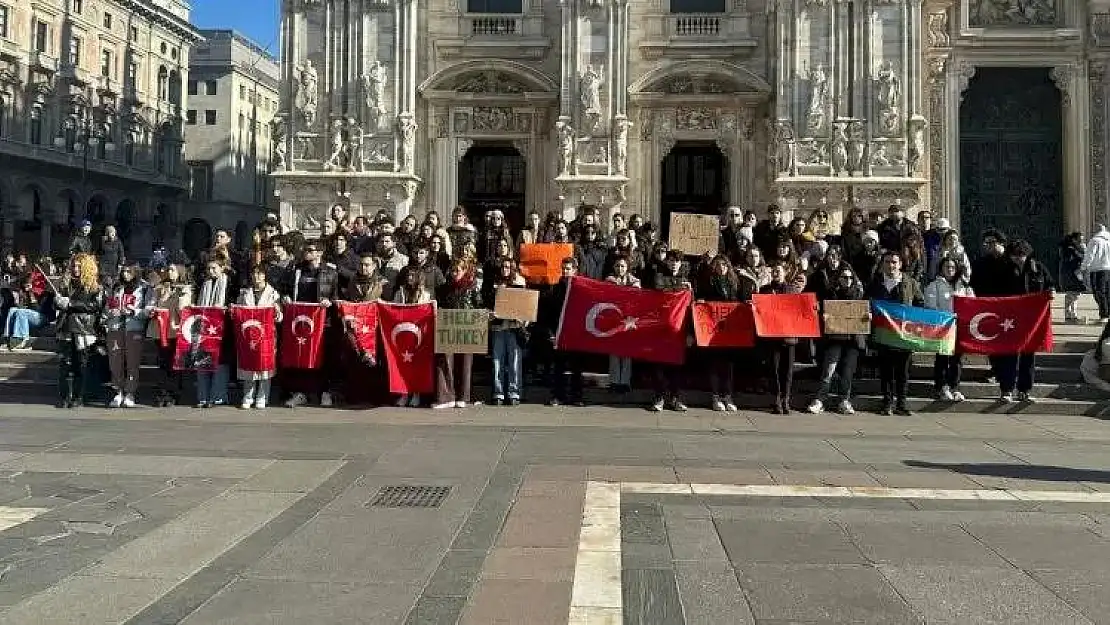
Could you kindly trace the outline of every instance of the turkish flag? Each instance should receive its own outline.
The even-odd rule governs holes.
[[[169,333],[171,322],[170,309],[156,308],[151,310],[150,317],[151,323],[156,324],[158,333],[160,347],[164,348],[169,346]]]
[[[385,355],[388,367],[390,392],[400,394],[429,393],[434,390],[434,359],[436,307],[435,303],[417,304],[400,304],[381,302],[378,306],[378,316],[383,338]]]
[[[238,369],[249,372],[273,372],[276,368],[276,309],[272,306],[255,307],[235,305],[231,309],[231,318],[235,329],[237,364]]]
[[[173,366],[175,370],[215,371],[220,364],[226,311],[221,307],[185,307],[180,312],[180,326],[177,337]]]
[[[368,358],[372,364],[376,356],[377,348],[378,306],[376,302],[357,302],[339,301],[338,305],[345,332],[358,352],[364,359]]]
[[[326,320],[326,309],[322,304],[299,302],[284,304],[283,313],[282,344],[280,363],[282,368],[293,369],[314,369],[321,366],[323,359],[323,338]]]
[[[556,347],[561,350],[596,353],[666,364],[683,364],[685,355],[686,341],[684,330],[686,314],[692,300],[692,293],[688,290],[669,292],[623,286],[579,276],[570,279],[556,338]]]
[[[31,288],[32,292],[36,298],[41,298],[46,291],[49,285],[49,282],[44,272],[36,266],[31,274]]]
[[[821,336],[817,299],[815,293],[800,293],[796,294],[753,294],[753,308],[756,332],[760,338],[816,338]]]
[[[695,336],[697,345],[701,347],[754,347],[756,336],[752,304],[738,302],[694,302],[692,309]]]
[[[1027,295],[1004,297],[954,297],[953,309],[957,319],[957,350],[963,353],[995,355],[1006,355],[1052,351],[1053,339],[1051,320],[1051,293],[1036,293]]]

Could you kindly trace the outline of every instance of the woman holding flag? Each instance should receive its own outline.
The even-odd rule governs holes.
[[[973,297],[974,293],[964,276],[965,269],[952,257],[945,256],[940,259],[937,269],[937,277],[925,290],[924,297],[927,308],[953,313],[953,297]],[[964,401],[965,397],[959,390],[962,368],[962,354],[956,353],[951,355],[937,354],[934,363],[934,378],[937,396],[941,401],[956,402]]]
[[[155,392],[154,405],[158,407],[174,406],[180,399],[182,386],[181,372],[174,370],[173,366],[178,330],[180,326],[180,313],[182,309],[191,305],[193,300],[193,291],[192,282],[184,265],[169,265],[160,271],[157,283],[150,291],[148,305],[151,322],[148,326],[147,337],[158,341],[158,367],[163,373],[163,378]]]
[[[739,280],[726,256],[719,254],[710,261],[708,274],[702,277],[695,292],[696,299],[700,301],[727,302],[750,301],[753,292],[751,282]],[[728,350],[720,352],[714,351],[709,354],[710,382],[712,395],[711,406],[715,412],[736,412],[737,407],[733,400],[734,386],[734,371],[733,360],[734,354]]]
[[[912,354],[909,350],[879,344],[877,347],[881,388],[883,396],[882,414],[888,416],[894,414],[905,416],[911,415],[907,400],[909,368]],[[888,250],[882,255],[879,269],[866,292],[868,298],[874,301],[886,301],[920,307],[924,305],[924,296],[916,280],[902,272],[901,255],[897,252]]]
[[[274,323],[279,326],[282,320],[281,297],[277,290],[267,283],[266,267],[257,264],[250,272],[250,285],[240,291],[237,301],[238,305],[252,307],[274,307]],[[243,392],[240,408],[246,410],[250,408],[265,409],[269,398],[272,378],[276,370],[276,365],[274,369],[262,371],[248,371],[237,367],[237,376],[243,386]],[[235,335],[236,341],[246,340],[241,331]],[[273,348],[276,353],[276,341],[273,341]],[[276,363],[276,357],[271,361]]]
[[[765,341],[769,357],[776,395],[776,402],[773,408],[773,413],[782,415],[790,414],[790,397],[792,388],[795,351],[798,339],[790,337],[779,339],[771,339]],[[759,294],[792,294],[800,292],[799,288],[787,280],[787,268],[783,263],[775,262],[771,264],[771,282],[759,289]]]

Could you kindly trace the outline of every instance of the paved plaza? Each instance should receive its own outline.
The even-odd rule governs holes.
[[[584,625],[933,623],[981,625],[1110,623],[1110,426],[1089,416],[947,413],[900,418],[870,415],[658,414],[630,408],[478,408],[462,410],[155,410],[62,412],[47,407],[6,404],[0,415],[0,624],[135,624]]]

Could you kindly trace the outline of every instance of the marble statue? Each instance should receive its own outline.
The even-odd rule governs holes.
[[[566,121],[558,121],[555,126],[559,136],[560,156],[560,175],[572,175],[574,171],[575,147],[576,141],[573,128]]]
[[[360,82],[362,87],[365,107],[367,111],[369,128],[373,131],[378,130],[385,113],[385,100],[384,93],[387,70],[380,60],[376,60],[371,65],[367,73],[360,77]]]
[[[773,127],[773,132],[771,144],[771,162],[774,166],[776,173],[790,173],[793,169],[793,154],[792,145],[795,140],[792,126],[789,120],[779,120]]]
[[[318,74],[311,60],[307,58],[297,70],[297,82],[296,105],[304,119],[306,126],[310,127],[314,125],[317,113],[318,101]]]
[[[924,158],[926,148],[925,139],[925,133],[928,123],[925,118],[919,115],[914,115],[908,122],[910,137],[907,159],[907,166],[908,174],[913,175],[919,172],[919,169]]]
[[[890,134],[898,130],[900,123],[900,97],[901,93],[900,80],[894,67],[890,61],[883,61],[876,75],[877,91],[876,95],[882,128],[884,134]]]
[[[275,116],[270,123],[271,129],[271,139],[273,152],[272,161],[273,170],[284,170],[287,166],[286,128],[285,121],[281,116]]]
[[[362,125],[354,118],[350,116],[347,121],[348,165],[348,169],[358,172],[364,171],[365,159],[364,161],[363,143],[364,139]]]
[[[834,174],[847,173],[849,161],[848,147],[847,124],[834,124],[831,145],[831,162]]]
[[[324,169],[329,171],[346,168],[349,157],[349,145],[344,136],[344,120],[340,119],[336,119],[332,121],[330,132],[330,142],[331,150],[329,158],[324,162]]]
[[[891,165],[891,161],[886,152],[886,142],[877,142],[872,146],[871,157],[871,165],[878,167],[888,167]]]
[[[616,156],[614,166],[617,174],[621,175],[625,175],[627,171],[628,145],[628,136],[632,123],[623,115],[619,115],[616,121],[615,138],[615,146]]]
[[[810,92],[810,99],[808,111],[808,128],[814,132],[821,130],[824,124],[829,101],[828,94],[827,76],[823,64],[819,64],[809,72]]]
[[[406,172],[412,172],[415,164],[415,137],[417,128],[417,124],[412,113],[402,113],[398,118],[398,130],[400,135],[401,145],[401,155],[398,164],[399,171]]]
[[[853,121],[847,124],[846,134],[847,138],[847,168],[849,172],[861,172],[864,168],[867,143],[863,124],[858,121]]]
[[[603,80],[603,74],[592,65],[587,65],[579,80],[579,97],[584,119],[590,126],[590,131],[595,130],[603,113],[600,97],[600,91]]]

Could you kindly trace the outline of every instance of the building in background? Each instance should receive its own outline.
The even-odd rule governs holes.
[[[189,199],[182,214],[184,250],[190,256],[209,245],[214,229],[223,229],[234,234],[236,246],[249,246],[250,228],[264,216],[268,206],[275,203],[270,177],[270,123],[278,108],[279,69],[276,60],[258,44],[232,30],[200,30],[203,39],[192,50],[187,87],[188,104],[184,116],[184,128],[186,163],[189,175]]]
[[[185,78],[191,46],[200,37],[189,21],[190,4],[175,0],[0,0],[0,248],[64,253],[72,224],[88,217],[99,228],[114,223],[133,258],[146,258],[155,242],[172,243],[179,235],[179,215],[189,185],[181,151]]]
[[[1027,237],[1049,257],[1065,231],[1084,230],[1108,214],[1108,68],[1110,64],[1110,0],[936,0],[671,0],[644,3],[621,0],[435,0],[414,2],[316,0],[283,3],[282,35],[283,103],[276,128],[275,171],[283,218],[299,226],[318,224],[331,203],[348,204],[356,214],[386,208],[398,216],[465,205],[477,223],[489,208],[502,208],[511,223],[523,222],[525,210],[560,210],[569,218],[583,201],[611,212],[639,213],[666,229],[671,212],[716,213],[728,203],[763,211],[770,202],[803,216],[825,208],[836,221],[847,206],[881,211],[898,202],[912,214],[921,207],[948,218],[971,239],[987,225]]]

